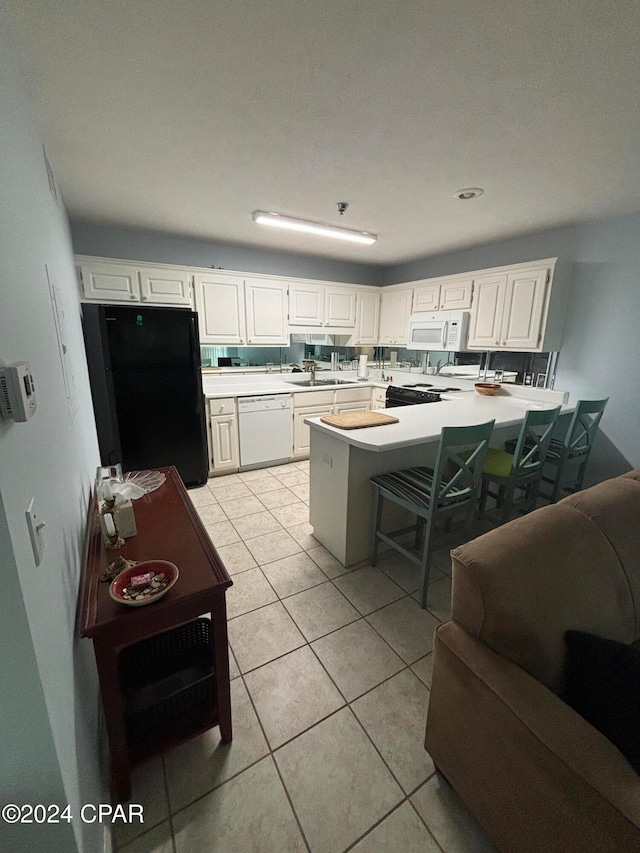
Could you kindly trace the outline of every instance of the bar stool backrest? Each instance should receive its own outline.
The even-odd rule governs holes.
[[[601,400],[579,400],[577,406],[569,426],[564,442],[570,456],[578,455],[589,452],[592,446],[599,423],[609,398]]]
[[[553,430],[560,412],[560,405],[552,409],[536,410],[527,410],[525,418],[517,442],[513,456],[512,473],[520,476],[532,473],[541,468],[549,447]],[[542,432],[535,427],[547,427]]]
[[[462,427],[443,427],[438,453],[434,467],[433,484],[440,484],[438,495],[438,504],[446,503],[450,500],[460,501],[475,494],[479,484],[485,459],[495,420],[481,424]]]

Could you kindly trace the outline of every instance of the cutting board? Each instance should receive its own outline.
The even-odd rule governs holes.
[[[399,419],[389,415],[377,412],[353,412],[343,414],[322,416],[320,420],[329,425],[342,429],[356,429],[383,425],[387,424],[398,423]]]

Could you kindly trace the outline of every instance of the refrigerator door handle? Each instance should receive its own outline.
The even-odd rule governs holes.
[[[193,313],[189,318],[189,330],[190,340],[194,370],[194,375],[196,391],[196,399],[195,414],[198,415],[202,412],[203,394],[202,392],[201,365],[200,353],[196,325],[196,318]]]

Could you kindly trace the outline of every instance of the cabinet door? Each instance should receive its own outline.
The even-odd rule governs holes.
[[[237,422],[234,414],[211,417],[212,458],[212,470],[216,472],[238,467],[239,462]]]
[[[287,320],[287,287],[286,283],[264,279],[247,279],[245,283],[246,314],[247,326],[247,343],[251,345],[289,345],[289,336]]]
[[[396,294],[396,302],[394,316],[394,337],[393,344],[406,346],[408,339],[408,323],[411,312],[412,298],[412,291],[401,291]]]
[[[322,285],[294,283],[289,285],[289,325],[308,326],[322,326],[324,319],[324,307],[325,293]]]
[[[79,272],[84,298],[88,300],[103,302],[120,302],[139,301],[140,293],[137,268],[132,266],[94,262],[89,264],[79,264]]]
[[[379,340],[380,344],[406,344],[408,320],[411,310],[413,290],[406,291],[396,291],[389,293],[382,292],[380,314],[380,331]]]
[[[378,341],[379,333],[380,295],[375,293],[367,292],[358,292],[356,300],[356,326],[355,345],[377,345]]]
[[[334,410],[335,415],[348,412],[365,412],[370,411],[371,407],[370,401],[362,401],[360,402],[354,402],[336,403]]]
[[[427,312],[431,312],[439,310],[440,300],[440,283],[433,283],[414,288],[413,292],[412,313]]]
[[[323,405],[310,406],[294,409],[293,416],[293,457],[308,456],[310,452],[310,428],[304,423],[304,419],[308,417],[317,417],[333,413],[333,406],[327,404]]]
[[[500,342],[501,347],[516,350],[536,349],[540,342],[548,274],[548,270],[544,268],[516,272],[508,274],[507,279]]]
[[[140,279],[141,301],[147,302],[151,304],[191,306],[190,275],[188,271],[163,269],[139,268]]]
[[[325,287],[325,305],[324,326],[346,327],[351,328],[355,327],[356,315],[356,291],[346,287],[337,288]]]
[[[440,289],[440,295],[439,310],[459,310],[470,309],[472,305],[473,286],[474,282],[473,278],[459,278],[461,279],[446,280],[441,282]]]
[[[475,279],[475,296],[471,316],[468,346],[485,349],[493,349],[500,346],[503,310],[505,299],[507,274],[498,274],[493,276],[482,277]]]
[[[245,322],[244,280],[217,275],[197,274],[195,278],[196,303],[201,343],[237,345],[244,345],[246,340]]]
[[[371,409],[384,409],[386,405],[386,389],[382,388],[374,387],[371,390]]]

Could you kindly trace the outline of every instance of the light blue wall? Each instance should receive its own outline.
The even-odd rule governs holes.
[[[603,221],[549,230],[460,252],[428,258],[389,268],[385,272],[385,284],[394,283],[557,256],[574,263],[568,309],[555,386],[571,391],[571,399],[610,397],[597,443],[589,465],[589,482],[595,482],[640,465],[640,248],[640,212]]]
[[[72,824],[9,826],[0,822],[0,850],[15,853],[75,853],[97,853],[103,849],[102,827],[81,823],[78,810],[83,803],[104,801],[106,794],[100,769],[98,736],[99,690],[91,642],[77,638],[76,616],[88,500],[99,457],[80,319],[80,305],[65,209],[51,195],[43,156],[42,135],[8,35],[6,23],[0,11],[0,283],[0,364],[28,360],[34,377],[38,403],[36,414],[25,424],[0,419],[0,640],[3,660],[0,675],[0,789],[2,802],[69,803],[75,818]],[[31,497],[35,499],[36,514],[45,522],[43,562],[36,566],[24,514]],[[73,381],[73,406],[68,405],[49,284],[56,286],[59,306],[64,309],[63,337],[67,374]]]
[[[214,241],[199,240],[173,234],[111,226],[79,221],[71,221],[73,247],[76,253],[89,255],[192,266],[208,267],[212,266],[240,271],[373,285],[382,284],[383,271],[379,266],[337,261],[324,258],[238,246]]]

